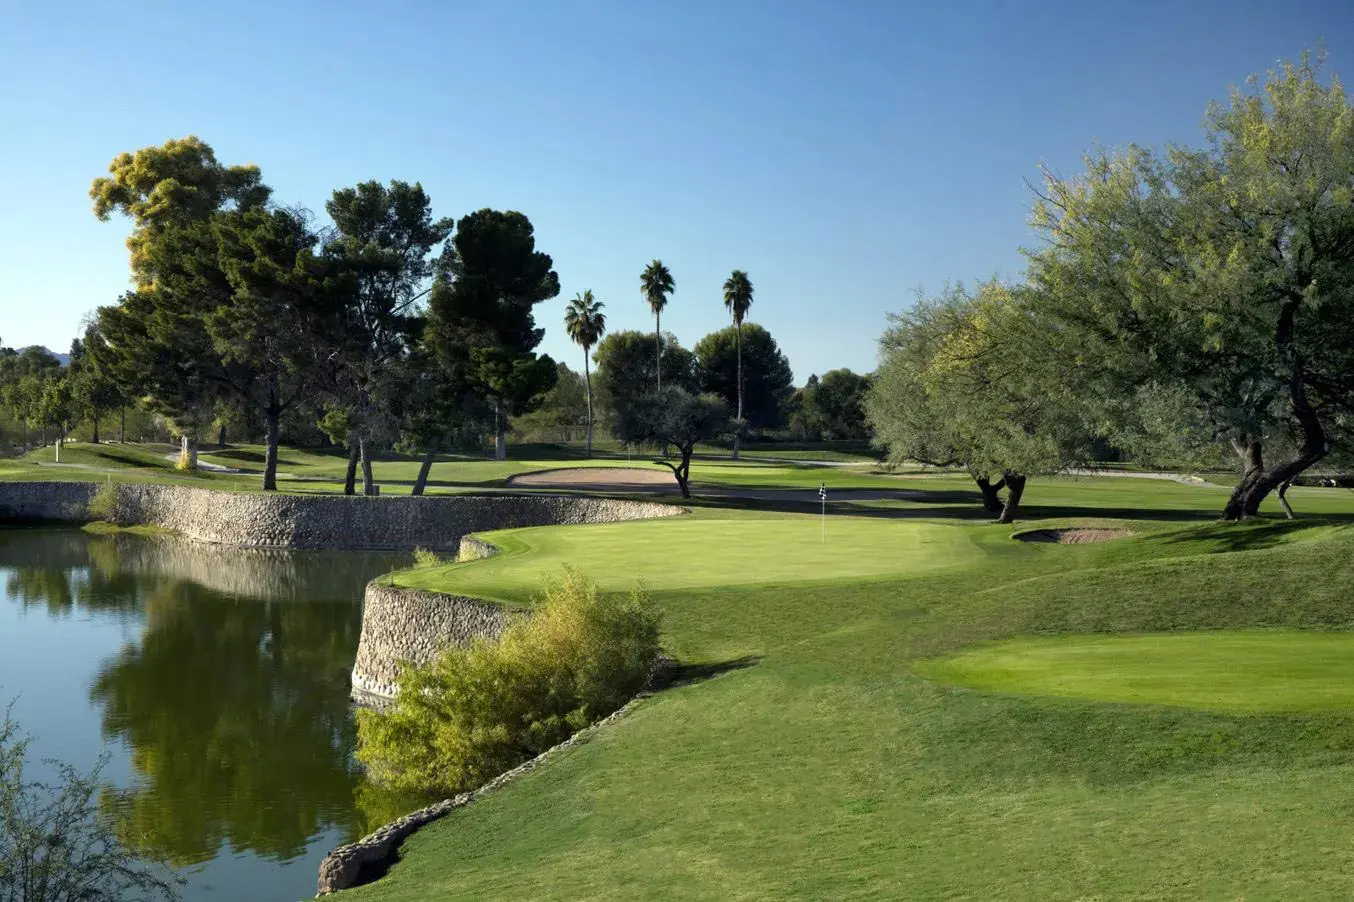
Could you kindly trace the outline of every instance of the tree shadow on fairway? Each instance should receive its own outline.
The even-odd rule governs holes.
[[[1261,517],[1238,523],[1215,521],[1181,533],[1173,533],[1148,539],[1167,545],[1205,542],[1212,543],[1218,551],[1235,552],[1268,549],[1303,539],[1302,533],[1317,528],[1347,524],[1354,520],[1354,514],[1322,514],[1299,520],[1274,519]]]
[[[664,688],[676,688],[700,683],[713,679],[726,673],[746,669],[761,663],[762,655],[746,655],[741,657],[725,661],[702,664],[678,664],[673,668],[671,677]]]
[[[951,489],[938,490],[908,489],[896,499],[844,500],[828,501],[826,511],[829,515],[896,519],[955,520],[970,523],[995,522],[997,514],[984,510],[980,494]],[[1140,520],[1190,522],[1218,521],[1219,511],[1205,508],[1193,509],[1142,507],[1121,507],[1030,504],[1023,506],[1016,521],[1023,522],[1051,519],[1095,518],[1133,521]],[[704,508],[808,514],[819,514],[824,510],[820,501],[717,495],[702,495],[681,503]],[[1333,517],[1354,521],[1354,514]],[[1321,520],[1330,520],[1331,516],[1323,515]]]

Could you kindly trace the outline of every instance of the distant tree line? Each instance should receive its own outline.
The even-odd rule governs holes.
[[[77,423],[88,423],[97,443],[101,422],[117,413],[119,440],[126,436],[126,411],[147,411],[179,440],[179,467],[195,469],[200,448],[213,439],[260,437],[265,447],[263,488],[276,489],[279,444],[331,442],[349,450],[345,492],[374,492],[371,463],[377,451],[394,449],[424,457],[414,493],[422,493],[435,453],[477,447],[492,434],[497,458],[505,457],[508,429],[579,429],[591,449],[594,418],[624,440],[683,446],[634,421],[640,400],[667,387],[716,398],[733,416],[707,422],[701,442],[727,434],[737,451],[744,436],[785,429],[792,417],[803,435],[843,435],[843,416],[864,417],[797,403],[789,364],[766,329],[747,321],[754,289],[745,271],[733,271],[722,290],[732,324],[687,350],[661,330],[661,314],[676,286],[670,269],[656,259],[642,272],[639,292],[655,317],[655,333],[605,333],[604,304],[585,291],[570,305],[564,328],[585,353],[583,377],[536,351],[544,333],[532,309],[561,291],[551,257],[537,250],[532,225],[522,213],[483,209],[454,220],[434,217],[430,200],[420,184],[367,182],[336,190],[324,205],[329,225],[320,226],[306,209],[277,202],[257,167],[224,165],[205,142],[190,136],[117,156],[90,190],[97,218],[127,217],[133,226],[128,245],[133,288],[92,315],[66,366],[45,349],[0,350],[0,403],[21,434],[21,448],[54,438],[59,461],[62,441]]]

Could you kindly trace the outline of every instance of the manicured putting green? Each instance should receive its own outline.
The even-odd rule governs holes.
[[[506,552],[491,559],[443,567],[418,569],[395,574],[399,584],[516,601],[540,589],[543,574],[556,573],[565,565],[574,566],[606,590],[630,589],[639,581],[663,589],[758,584],[778,584],[831,579],[865,578],[925,571],[977,559],[982,555],[962,528],[897,520],[829,517],[825,537],[818,518],[805,516],[716,518],[688,515],[664,519],[584,526],[503,530],[483,535]]]
[[[990,691],[1106,701],[1164,705],[1229,712],[1293,712],[1354,708],[1354,633],[1285,631],[1197,632],[1124,636],[1070,636],[1012,640],[976,648],[950,656],[919,662],[914,669],[936,681]]]

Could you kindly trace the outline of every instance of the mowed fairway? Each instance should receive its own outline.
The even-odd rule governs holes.
[[[1169,510],[1213,511],[1218,492],[1133,479],[1057,485],[1059,516],[1092,516],[1098,503],[1154,510],[1131,524],[1138,536],[1095,546],[1032,545],[1011,540],[1012,528],[939,517],[925,506],[912,518],[829,517],[827,549],[816,545],[816,517],[706,509],[669,521],[502,532],[503,558],[405,573],[400,581],[522,602],[543,573],[569,562],[609,587],[625,589],[642,577],[664,613],[664,647],[685,665],[676,685],[644,701],[632,714],[520,780],[410,837],[389,875],[348,895],[357,900],[496,899],[1346,899],[1354,896],[1354,708],[1332,688],[1316,708],[1293,700],[1281,681],[1312,662],[1340,685],[1354,622],[1354,498],[1325,498],[1331,517],[1234,525],[1161,519]],[[918,672],[933,663],[993,648],[1022,652],[1012,641],[1027,643],[1032,655],[1066,644],[1079,667],[1119,641],[1114,665],[1154,676],[1151,703],[1112,700],[1112,667],[1102,668],[1095,698],[956,687]],[[1198,695],[1246,697],[1249,708],[1206,710]],[[1150,632],[1159,653],[1136,655],[1133,643]],[[1191,707],[1168,704],[1171,692],[1194,695]]]
[[[1198,632],[1121,637],[1101,636],[1067,636],[1009,641],[918,664],[917,671],[936,680],[991,691],[1051,695],[1083,699],[1176,706],[1231,712],[1288,712],[1354,709],[1354,634],[1286,631]]]
[[[503,530],[480,535],[504,551],[489,560],[402,572],[395,577],[399,585],[434,588],[519,602],[540,586],[543,577],[567,565],[575,567],[609,590],[627,590],[641,583],[655,589],[788,583],[877,577],[923,572],[972,561],[981,554],[962,527],[902,520],[884,520],[861,517],[832,517],[825,526],[818,517],[799,515],[747,515],[700,512],[657,520],[583,526]]]

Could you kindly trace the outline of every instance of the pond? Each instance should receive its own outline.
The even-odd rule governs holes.
[[[172,538],[90,534],[70,529],[0,529],[0,706],[14,698],[14,718],[35,740],[29,759],[56,758],[86,771],[107,754],[101,803],[125,838],[172,862],[186,879],[185,901],[307,899],[314,893],[318,863],[329,850],[399,813],[400,804],[366,786],[352,757],[356,733],[348,701],[349,679],[359,637],[363,583],[407,561],[407,556],[370,553],[272,552],[196,544]],[[40,765],[33,775],[50,776]]]

